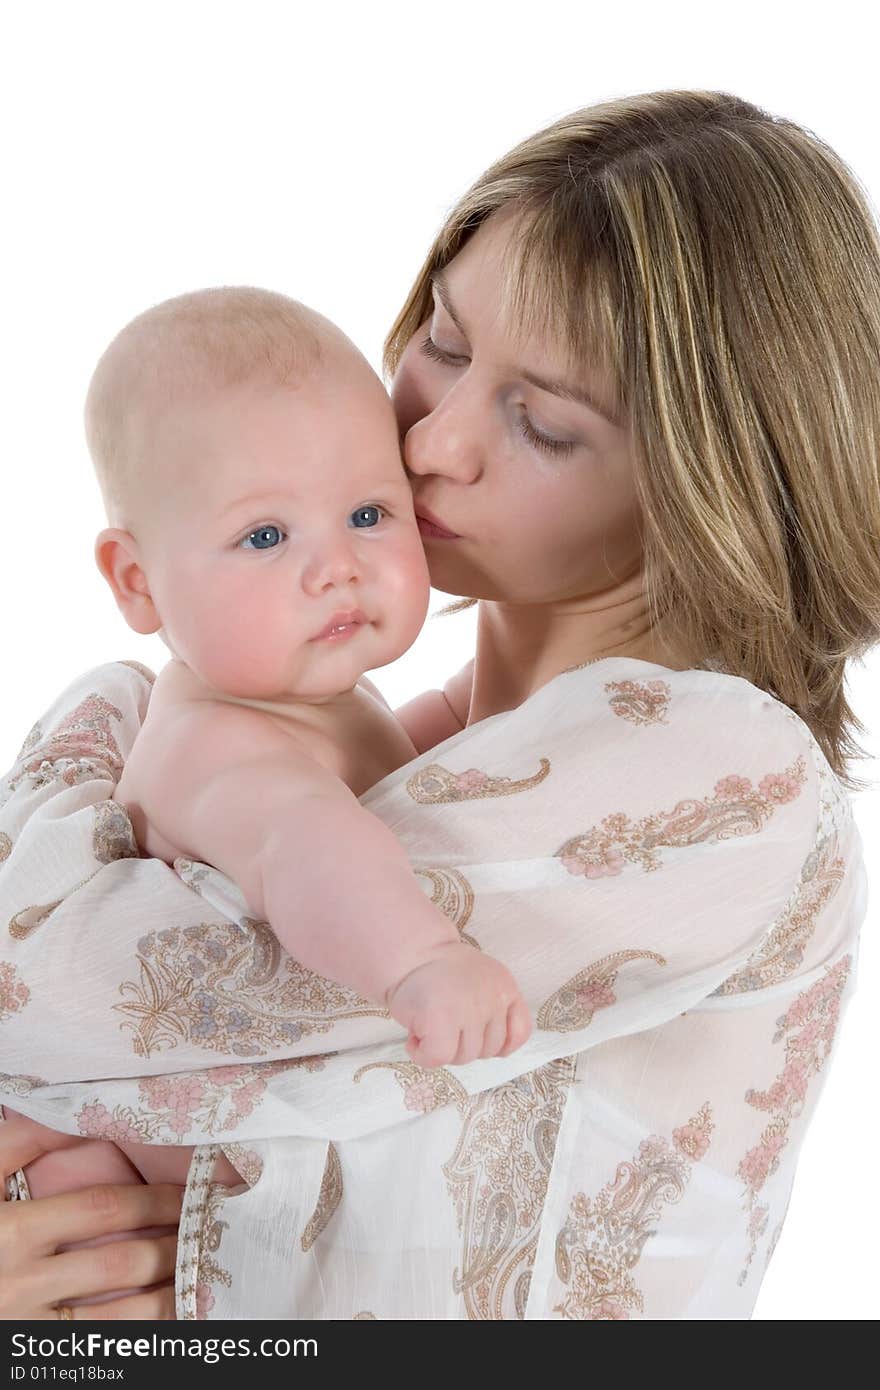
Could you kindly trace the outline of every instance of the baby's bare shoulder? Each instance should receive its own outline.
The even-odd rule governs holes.
[[[146,717],[123,773],[129,789],[136,788],[155,807],[159,799],[172,795],[188,801],[212,781],[283,769],[288,788],[296,781],[305,790],[313,790],[316,782],[323,783],[322,770],[310,745],[309,729],[292,720],[283,722],[263,710],[204,697],[203,689],[184,672],[165,669],[159,674]]]
[[[151,742],[165,741],[173,730],[177,737],[204,742],[210,747],[216,745],[218,755],[237,754],[242,743],[256,754],[290,751],[311,756],[310,739],[311,730],[306,720],[299,720],[292,714],[282,720],[278,715],[262,709],[217,698],[179,661],[168,662],[157,677],[140,737],[148,736]]]
[[[190,700],[166,688],[158,706],[150,711],[132,750],[113,798],[128,809],[138,842],[148,854],[158,854],[169,861],[180,855],[212,863],[235,879],[243,889],[252,889],[248,866],[274,823],[283,817],[291,825],[301,809],[306,816],[311,797],[354,799],[346,786],[311,755],[305,739],[301,742],[279,726],[270,714],[249,707],[202,699]]]

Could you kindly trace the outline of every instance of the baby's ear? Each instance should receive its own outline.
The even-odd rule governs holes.
[[[147,576],[142,566],[139,548],[134,536],[130,532],[117,528],[108,528],[101,531],[96,538],[94,552],[97,566],[110,587],[117,605],[129,626],[140,634],[152,634],[161,627],[162,622],[149,591]]]

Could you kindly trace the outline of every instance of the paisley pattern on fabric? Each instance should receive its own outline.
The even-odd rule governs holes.
[[[37,1076],[15,1075],[0,1073],[0,1088],[5,1092],[9,1092],[19,1096],[27,1096],[33,1091],[50,1084],[45,1080]]]
[[[119,782],[123,768],[123,759],[113,733],[110,721],[122,722],[123,715],[120,709],[97,693],[91,693],[57,725],[50,736],[44,740],[41,735],[34,736],[39,726],[34,726],[17,761],[23,763],[10,780],[8,785],[11,791],[27,778],[35,788],[57,779],[69,787],[97,777]]]
[[[107,864],[123,858],[140,858],[139,850],[129,815],[122,806],[111,800],[97,803],[94,809],[95,815],[95,825],[93,835],[93,853],[100,864]]]
[[[14,940],[23,940],[32,932],[45,923],[64,900],[63,899],[48,904],[34,905],[28,907],[15,914],[8,923],[8,933]]]
[[[781,1154],[789,1141],[792,1122],[803,1110],[810,1080],[822,1070],[832,1050],[840,1017],[841,1001],[850,973],[853,958],[847,955],[826,971],[821,979],[797,996],[778,1021],[772,1043],[777,1044],[784,1039],[785,1063],[772,1085],[764,1092],[749,1088],[745,1101],[754,1108],[768,1113],[771,1117],[756,1146],[747,1151],[737,1167],[737,1174],[746,1185],[746,1205],[748,1216],[749,1249],[737,1282],[742,1285],[747,1277],[759,1242],[766,1230],[770,1208],[759,1200],[759,1194],[779,1167]]]
[[[285,953],[267,922],[245,917],[238,923],[226,922],[165,929],[145,936],[138,944],[139,980],[122,981],[118,989],[127,1001],[113,1006],[126,1020],[121,1026],[131,1032],[134,1053],[146,1058],[183,1040],[226,1055],[256,1057],[277,1046],[295,1042],[312,1034],[327,1033],[339,1018],[387,1017],[386,1011],[360,998],[352,991],[305,968]]]
[[[110,800],[97,802],[94,807],[94,825],[92,837],[92,851],[97,864],[107,864],[124,858],[139,858],[139,852],[130,819],[124,808]],[[32,932],[46,923],[53,913],[66,900],[60,899],[53,902],[41,904],[31,904],[17,912],[8,923],[9,935],[16,940],[23,940]],[[93,875],[87,875],[72,891],[84,886]]]
[[[179,1318],[502,1319],[748,1318],[782,1222],[801,1150],[851,986],[868,882],[850,800],[802,720],[749,682],[710,671],[676,671],[633,659],[605,658],[552,680],[499,719],[484,720],[379,782],[360,800],[399,840],[425,897],[514,972],[537,1028],[517,1053],[444,1069],[419,1068],[389,1015],[289,961],[266,922],[256,919],[237,885],[208,863],[135,858],[126,810],[110,800],[111,740],[127,759],[145,718],[150,681],[136,665],[112,664],[77,678],[31,729],[9,797],[0,778],[0,1102],[56,1129],[158,1144],[195,1144],[177,1241]],[[230,1188],[212,1182],[220,1152],[243,1177]],[[433,760],[421,803],[406,781]],[[79,745],[69,735],[91,707],[94,728]]]
[[[301,1237],[301,1247],[304,1252],[308,1251],[328,1225],[339,1206],[343,1195],[343,1186],[342,1171],[338,1151],[333,1144],[329,1143],[325,1170],[315,1210],[308,1222]]]
[[[468,1099],[467,1091],[455,1077],[443,1068],[426,1069],[413,1062],[401,1061],[385,1063],[371,1063],[358,1069],[352,1079],[356,1084],[370,1070],[391,1070],[402,1089],[406,1109],[426,1114],[441,1106],[452,1104],[459,1106],[466,1104]]]
[[[592,1020],[594,1013],[615,1003],[617,999],[613,989],[619,969],[630,961],[648,959],[660,966],[666,966],[666,959],[657,953],[650,951],[624,950],[610,955],[590,965],[569,980],[543,1003],[537,1015],[536,1026],[541,1030],[562,1032],[573,1031],[586,1027]]]
[[[427,879],[431,885],[431,902],[438,906],[457,928],[463,941],[479,949],[477,941],[463,930],[470,918],[473,911],[475,897],[473,889],[463,874],[456,869],[422,869],[415,869],[416,875]]]
[[[633,680],[625,680],[605,683],[604,690],[613,692],[608,705],[614,714],[634,724],[643,725],[668,723],[666,717],[671,697],[671,688],[665,680],[657,679],[646,682]]]
[[[545,780],[550,771],[550,760],[541,757],[539,771],[529,777],[519,780],[504,776],[493,777],[473,767],[459,773],[452,773],[438,764],[431,764],[421,769],[406,782],[406,790],[415,802],[422,805],[453,803],[512,795],[532,789]]]
[[[626,863],[650,871],[658,869],[662,863],[658,851],[663,848],[682,848],[698,843],[713,843],[758,832],[766,826],[776,807],[798,798],[806,780],[806,762],[799,756],[783,773],[766,775],[755,788],[749,778],[731,775],[717,781],[712,798],[681,800],[671,809],[633,820],[623,813],[613,813],[602,820],[599,826],[566,841],[555,853],[569,873],[590,879],[620,875]]]
[[[593,1199],[580,1192],[572,1198],[568,1219],[560,1230],[556,1241],[556,1273],[568,1292],[554,1310],[567,1320],[629,1320],[631,1313],[644,1311],[644,1299],[633,1276],[647,1241],[655,1234],[664,1206],[682,1200],[693,1167],[707,1152],[714,1126],[708,1101],[686,1124],[673,1130],[672,1141],[654,1134],[642,1141],[633,1160],[619,1163],[614,1177]]]
[[[453,1290],[463,1295],[468,1319],[524,1318],[540,1223],[566,1092],[574,1077],[575,1059],[570,1057],[549,1063],[536,1070],[470,1099],[464,1109],[462,1130],[455,1151],[443,1168],[462,1238],[461,1266],[453,1274]]]
[[[792,975],[801,965],[805,951],[815,931],[820,913],[840,887],[844,877],[845,861],[838,852],[837,835],[832,832],[811,852],[804,864],[797,894],[758,949],[738,972],[725,981],[713,992],[715,996],[725,996],[760,989],[778,983]]]

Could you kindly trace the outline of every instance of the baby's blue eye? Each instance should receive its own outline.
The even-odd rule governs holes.
[[[382,513],[382,509],[374,505],[370,505],[359,509],[351,514],[355,521],[355,526],[360,528],[375,526],[381,518]]]
[[[256,537],[253,549],[264,550],[273,548],[279,543],[283,534],[279,528],[273,525],[266,525],[253,531],[243,538],[242,545]]]

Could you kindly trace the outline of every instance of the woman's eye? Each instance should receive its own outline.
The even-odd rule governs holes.
[[[534,427],[526,414],[522,413],[519,419],[519,430],[530,444],[548,454],[563,456],[571,453],[576,446],[575,442],[559,440],[544,434]],[[463,354],[451,354],[440,348],[429,334],[419,343],[419,350],[427,357],[448,366],[453,366],[469,362],[470,358]]]
[[[276,525],[265,525],[250,532],[240,543],[241,547],[248,548],[244,543],[254,540],[254,550],[268,550],[276,547],[284,533]]]
[[[371,528],[377,525],[382,516],[386,514],[384,508],[372,504],[361,508],[352,513],[355,527],[360,529]]]
[[[519,427],[520,431],[529,443],[546,453],[558,456],[567,455],[576,447],[574,441],[566,441],[558,440],[546,435],[535,429],[526,413],[521,413],[519,417]]]
[[[465,354],[453,354],[446,352],[437,346],[429,334],[419,343],[419,349],[423,354],[431,359],[446,365],[455,365],[468,362],[470,359]]]

